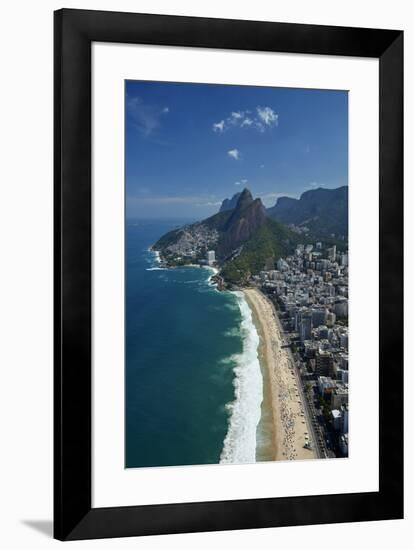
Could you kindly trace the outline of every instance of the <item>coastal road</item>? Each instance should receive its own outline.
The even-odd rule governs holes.
[[[290,359],[293,368],[304,407],[306,418],[307,425],[312,438],[313,445],[313,449],[316,455],[316,458],[326,458],[321,451],[318,440],[317,434],[313,424],[312,419],[316,420],[316,416],[311,411],[307,397],[305,394],[300,374],[291,350],[289,347],[288,352]]]

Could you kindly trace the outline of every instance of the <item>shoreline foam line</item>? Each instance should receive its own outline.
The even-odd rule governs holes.
[[[154,255],[154,261],[159,265],[161,262],[160,253],[158,251],[154,250],[152,250],[152,251]]]
[[[269,363],[269,359],[267,353],[267,339],[263,327],[262,321],[255,306],[254,302],[252,302],[248,293],[243,292],[245,298],[252,312],[252,318],[259,336],[260,341],[259,346],[259,359],[263,380],[263,399],[261,407],[261,417],[257,431],[256,458],[257,462],[275,461],[277,454],[277,416],[274,395],[276,389],[272,381],[272,363]]]
[[[208,270],[212,272],[212,274],[208,277],[207,282],[209,285],[215,288],[217,287],[216,283],[213,283],[211,278],[219,273],[219,271],[218,269],[211,266],[203,266],[203,268]]]
[[[146,267],[146,271],[154,271],[163,270],[167,268],[161,267],[161,260],[159,252],[152,249],[153,248],[148,248],[147,250],[151,255],[153,264],[151,267],[147,268]]]
[[[242,292],[234,292],[239,306],[242,318],[241,325],[241,332],[243,340],[243,352],[232,357],[235,362],[233,383],[235,395],[235,399],[226,406],[230,413],[228,428],[220,458],[220,463],[237,464],[256,462],[256,439],[257,427],[261,417],[261,405],[263,397],[263,379],[258,354],[259,336],[252,319],[252,312]]]

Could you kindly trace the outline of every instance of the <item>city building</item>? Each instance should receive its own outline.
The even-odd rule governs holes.
[[[325,325],[326,319],[326,310],[325,308],[322,308],[318,309],[312,309],[312,324],[313,328],[317,328],[322,325]]]
[[[335,313],[331,312],[329,312],[326,317],[326,323],[328,327],[332,327],[334,326],[336,321],[336,317]]]
[[[213,250],[209,250],[207,253],[207,262],[209,266],[210,266],[214,265],[215,261],[215,251]]]
[[[333,247],[327,249],[327,256],[330,261],[335,261],[336,257],[336,245],[331,246]]]
[[[315,374],[319,377],[320,376],[331,376],[333,373],[333,365],[334,365],[332,353],[328,351],[323,351],[320,348],[316,354]]]
[[[344,318],[348,317],[348,301],[345,297],[341,296],[338,296],[335,301],[334,307],[334,311],[337,317],[342,318]]]
[[[345,349],[348,350],[348,333],[347,331],[345,332],[341,332],[340,335],[340,346]]]
[[[299,327],[300,340],[303,342],[310,339],[311,338],[312,324],[312,317],[310,313],[307,313],[302,316]]]
[[[326,325],[322,325],[318,327],[317,336],[318,334],[318,340],[328,339],[328,337],[329,331],[327,326]]]
[[[348,456],[348,433],[341,435],[339,442],[340,449],[343,456]]]
[[[341,406],[341,425],[340,429],[342,434],[347,434],[349,430],[349,410],[348,403],[346,403]]]
[[[331,412],[331,419],[334,430],[339,431],[340,431],[341,427],[341,422],[342,416],[341,411],[337,409],[333,409]]]
[[[349,371],[344,369],[338,368],[336,371],[336,375],[337,379],[344,383],[344,384],[348,384],[349,380]]]
[[[289,267],[286,261],[281,258],[277,261],[277,269],[280,271],[285,271],[289,269]]]
[[[319,376],[318,379],[318,387],[320,394],[324,395],[325,393],[333,391],[336,386],[336,383],[330,377],[326,376]]]
[[[337,383],[336,387],[333,391],[331,395],[331,407],[339,409],[343,404],[348,404],[348,384]]]
[[[348,383],[349,379],[348,360],[348,251],[337,252],[336,246],[327,246],[318,241],[314,246],[301,244],[297,246],[294,254],[279,259],[274,266],[268,262],[263,267],[263,272],[253,278],[276,304],[280,314],[280,319],[287,342],[292,344],[292,355],[300,373],[302,384],[315,390],[307,394],[313,396],[315,404],[315,411],[320,411],[317,401],[321,396],[325,399],[322,404],[324,414],[316,413],[321,424],[322,435],[329,439],[329,432],[336,432],[333,452],[339,456],[348,456]]]

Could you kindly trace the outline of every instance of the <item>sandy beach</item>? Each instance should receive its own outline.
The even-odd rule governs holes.
[[[308,426],[305,411],[302,402],[297,380],[288,350],[282,348],[283,332],[273,304],[256,288],[243,289],[247,301],[254,314],[254,321],[257,326],[261,342],[260,357],[264,367],[268,369],[268,376],[274,428],[273,435],[274,460],[298,460],[315,458],[314,451],[304,447],[305,443],[310,436],[310,430]]]

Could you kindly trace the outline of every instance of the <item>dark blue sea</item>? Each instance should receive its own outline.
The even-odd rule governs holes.
[[[157,255],[148,249],[161,235],[180,224],[176,221],[151,221],[129,220],[126,227],[126,435],[126,468],[143,467],[252,462],[256,459],[256,430],[259,421],[263,390],[261,373],[257,353],[259,338],[253,323],[250,310],[241,293],[219,292],[210,280],[213,273],[210,268],[192,267],[165,269],[160,267]]]

